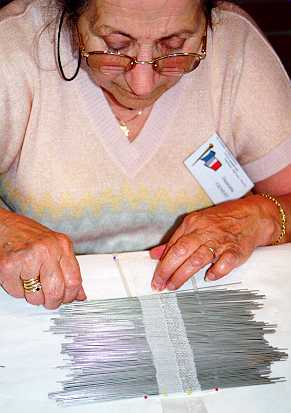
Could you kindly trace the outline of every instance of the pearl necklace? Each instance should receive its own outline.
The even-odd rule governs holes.
[[[127,123],[132,121],[136,119],[137,118],[142,115],[143,111],[144,110],[139,110],[136,115],[132,118],[126,121],[126,122],[121,120],[117,118],[117,119],[119,123],[120,128],[127,138],[128,137],[129,137],[130,130],[127,124]]]

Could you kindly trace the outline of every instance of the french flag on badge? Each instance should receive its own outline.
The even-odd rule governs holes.
[[[217,171],[222,165],[220,161],[216,158],[216,152],[210,149],[201,159],[204,162],[205,166],[215,171]]]

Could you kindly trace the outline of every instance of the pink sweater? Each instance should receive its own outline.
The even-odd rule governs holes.
[[[291,96],[289,79],[277,57],[262,35],[249,19],[235,10],[217,10],[214,14],[214,31],[209,30],[207,57],[196,71],[186,75],[157,101],[147,122],[139,136],[130,144],[122,132],[101,91],[89,78],[83,67],[76,80],[67,83],[61,79],[55,65],[53,24],[39,36],[45,22],[44,0],[17,0],[0,12],[0,120],[0,199],[5,207],[30,217],[55,230],[66,233],[73,239],[76,253],[128,251],[146,249],[166,238],[185,213],[212,205],[209,199],[182,162],[216,131],[235,155],[253,181],[257,182],[270,176],[288,165],[291,158]],[[74,70],[76,63],[72,56],[69,41],[65,39],[61,48],[67,74]]]

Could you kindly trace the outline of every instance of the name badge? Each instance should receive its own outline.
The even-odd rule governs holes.
[[[254,185],[236,159],[219,136],[215,133],[211,138],[189,157],[183,162],[202,187],[214,204],[218,204],[226,201],[240,198],[250,191]]]

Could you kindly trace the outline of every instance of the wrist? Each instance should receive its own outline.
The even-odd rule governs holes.
[[[286,215],[284,210],[278,198],[271,195],[262,193],[262,194],[255,195],[258,206],[260,210],[259,233],[258,246],[276,245],[284,242],[286,235]]]
[[[286,238],[287,234],[287,216],[285,211],[279,199],[269,194],[263,193],[262,196],[263,197],[268,200],[272,202],[277,208],[277,214],[279,214],[280,228],[280,234],[275,239],[272,243],[274,245],[280,244],[284,242]]]

